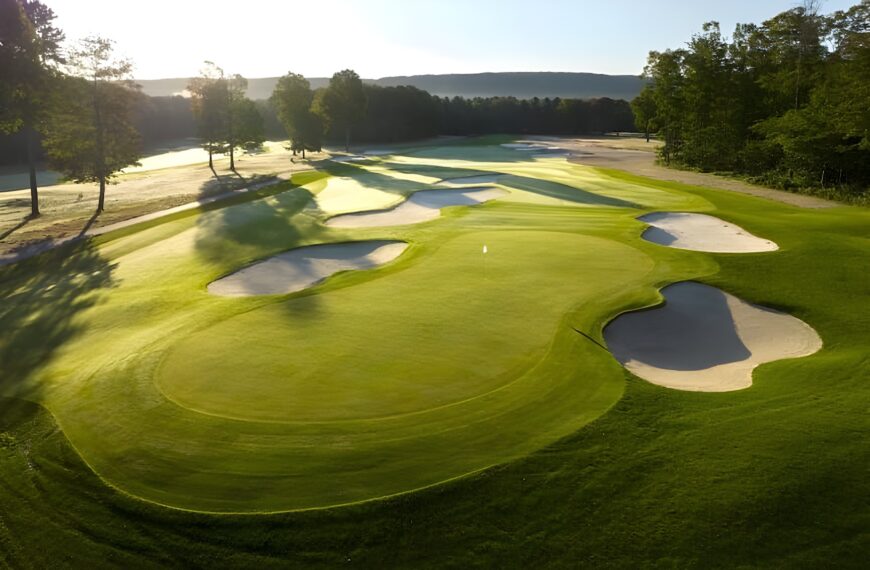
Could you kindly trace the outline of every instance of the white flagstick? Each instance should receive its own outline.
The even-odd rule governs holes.
[[[484,243],[482,251],[483,251],[484,256],[483,261],[483,267],[484,279],[486,279],[486,259],[485,254],[486,254],[488,250],[486,245]]]

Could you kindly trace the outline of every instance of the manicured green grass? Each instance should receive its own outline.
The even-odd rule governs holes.
[[[504,200],[473,209],[453,208],[445,218],[410,228],[333,231],[319,224],[319,213],[304,206],[324,181],[258,201],[184,218],[57,260],[57,271],[81,276],[42,278],[47,262],[3,271],[3,284],[16,289],[18,310],[2,312],[5,329],[23,333],[3,339],[4,372],[10,346],[35,348],[40,339],[57,345],[42,358],[20,365],[14,378],[19,389],[29,388],[58,418],[63,435],[44,411],[15,400],[5,406],[0,425],[0,563],[38,566],[65,559],[69,564],[269,565],[282,563],[436,566],[858,566],[866,546],[869,212],[850,207],[821,212],[547,161],[538,167],[485,147],[424,151],[395,161],[438,169],[496,170],[545,182],[537,190],[575,186],[606,197],[659,209],[706,210],[780,244],[777,254],[710,255],[661,248],[638,239],[641,225],[632,220],[643,210],[610,204],[547,206]],[[814,357],[768,364],[757,370],[753,389],[727,394],[682,393],[647,385],[620,370],[605,351],[573,331],[574,326],[598,338],[602,324],[617,311],[656,300],[653,285],[697,277],[753,301],[788,310],[817,328],[826,347]],[[339,275],[312,291],[287,297],[231,300],[208,297],[203,286],[233,268],[298,244],[349,239],[402,238],[414,246],[402,259],[380,270]],[[64,437],[114,486],[154,501],[203,510],[276,510],[326,505],[408,490],[495,464],[508,464],[411,494],[322,512],[239,516],[184,513],[140,501],[111,489],[89,471]],[[294,389],[307,401],[288,398],[278,385],[288,366],[318,367],[316,375],[289,370]],[[228,379],[244,381],[254,365],[260,401]],[[203,416],[165,400],[164,395],[213,415]],[[66,324],[66,334],[47,340],[41,333]],[[353,383],[374,382],[383,399]],[[370,358],[352,348],[385,347]],[[479,246],[489,244],[485,276]],[[415,348],[421,361],[398,358]],[[49,295],[26,291],[54,284]],[[304,421],[281,420],[283,410]],[[455,370],[459,358],[478,355]]]

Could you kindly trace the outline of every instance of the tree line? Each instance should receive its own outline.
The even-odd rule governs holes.
[[[808,191],[855,201],[867,201],[870,182],[870,0],[865,0],[849,9],[822,15],[817,0],[807,0],[801,5],[777,15],[761,24],[738,24],[730,39],[723,36],[718,23],[710,22],[682,48],[650,53],[644,73],[650,82],[631,103],[639,130],[657,134],[664,143],[660,151],[663,161],[709,171],[729,171],[747,175],[758,181],[787,189]]]
[[[106,186],[123,168],[137,164],[144,147],[195,136],[207,152],[212,169],[214,153],[229,155],[230,169],[235,170],[235,151],[259,147],[266,137],[289,138],[292,152],[320,151],[324,141],[340,142],[348,152],[352,141],[393,142],[443,135],[471,135],[497,133],[571,134],[631,130],[634,121],[628,102],[604,98],[589,100],[549,98],[522,100],[512,97],[442,98],[410,86],[385,87],[365,84],[352,69],[335,73],[326,87],[314,90],[302,75],[289,73],[279,80],[269,101],[253,101],[245,96],[247,80],[239,74],[229,74],[210,61],[188,85],[188,97],[146,97],[131,78],[132,62],[115,54],[112,41],[93,35],[64,50],[65,33],[54,25],[55,13],[38,0],[0,0],[0,135],[0,148],[6,160],[25,158],[30,172],[31,216],[39,216],[39,199],[36,175],[37,163],[41,159],[73,181],[99,183],[98,213],[104,209]]]

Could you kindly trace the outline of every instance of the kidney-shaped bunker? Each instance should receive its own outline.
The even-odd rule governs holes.
[[[605,339],[615,358],[634,374],[655,384],[682,390],[719,392],[742,389],[752,385],[752,370],[762,363],[809,355],[821,349],[822,341],[810,326],[793,316],[751,304],[713,287],[694,282],[681,282],[661,289],[667,303],[658,308],[627,313],[619,316],[607,326],[604,332]]]
[[[398,257],[406,248],[408,244],[400,241],[374,240],[366,241],[316,245],[297,248],[256,263],[208,284],[208,291],[215,295],[232,297],[283,294],[299,291],[312,286],[338,272],[348,270],[370,269],[389,262]]]
[[[719,253],[743,253],[773,251],[778,249],[777,243],[755,236],[738,226],[715,217],[703,214],[690,213],[658,212],[645,215],[637,218],[650,226],[642,235],[643,239],[660,245],[689,250]]]

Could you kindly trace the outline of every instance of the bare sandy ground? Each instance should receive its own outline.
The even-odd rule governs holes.
[[[752,370],[762,363],[810,355],[822,348],[822,341],[810,326],[793,316],[751,304],[713,287],[694,282],[681,282],[661,289],[667,303],[658,308],[623,314],[610,323],[604,331],[606,341],[615,358],[634,374],[652,383],[670,388],[691,391],[718,392],[738,390],[752,386]]]
[[[382,240],[308,246],[295,249],[254,264],[209,284],[208,291],[214,295],[230,297],[287,294],[308,288],[341,271],[368,269],[382,265],[397,258],[407,247],[408,243]]]
[[[655,150],[661,144],[653,140],[647,144],[644,139],[633,137],[606,137],[560,138],[531,136],[526,143],[549,145],[555,146],[568,152],[568,159],[573,162],[590,166],[612,168],[655,179],[736,192],[751,195],[805,208],[822,208],[839,206],[841,204],[820,198],[767,188],[711,174],[671,169],[655,163]]]
[[[268,178],[274,180],[289,179],[293,172],[312,169],[309,163],[296,159],[277,142],[267,147],[270,151],[257,154],[243,155],[237,159],[237,173],[228,170],[228,159],[220,158],[215,162],[215,172],[202,163],[139,171],[122,175],[106,191],[106,210],[98,217],[93,219],[98,196],[98,187],[94,184],[60,184],[40,188],[40,206],[43,215],[36,219],[28,219],[30,208],[30,189],[0,192],[0,254],[26,249],[43,241],[62,240],[78,235],[89,229],[111,225],[126,220],[172,208],[249,186]],[[166,162],[193,160],[194,153],[179,157],[167,152]],[[154,168],[162,163],[155,157],[150,164]]]
[[[327,221],[327,226],[348,228],[391,226],[404,225],[418,223],[438,218],[441,208],[458,205],[476,205],[506,195],[506,191],[495,188],[468,188],[470,189],[432,190],[425,190],[416,192],[400,204],[391,209],[347,214],[334,217]]]
[[[774,251],[778,249],[778,245],[772,241],[757,237],[739,226],[709,215],[693,213],[656,212],[637,218],[651,226],[642,234],[644,240],[670,247],[689,250],[720,253],[744,253]]]

